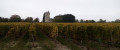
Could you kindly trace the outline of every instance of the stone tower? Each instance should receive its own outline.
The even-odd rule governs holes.
[[[50,12],[48,11],[49,12],[45,12],[43,16],[43,22],[50,22]]]

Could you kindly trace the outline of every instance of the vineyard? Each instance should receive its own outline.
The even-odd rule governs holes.
[[[111,49],[112,46],[114,50],[119,50],[120,46],[120,23],[0,23],[0,50],[84,50],[82,49],[87,50],[107,50]]]

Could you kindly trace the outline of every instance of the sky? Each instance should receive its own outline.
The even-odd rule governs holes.
[[[12,15],[17,14],[15,15],[20,15],[21,18],[24,19],[27,17],[31,17],[36,18],[37,16],[40,20],[41,22],[43,17],[44,12],[49,11],[50,13],[50,18],[54,18],[56,15],[73,14],[76,18],[77,19],[91,20],[93,19],[97,21],[100,19],[104,19],[108,21],[112,21],[116,19],[120,19],[120,0],[0,0],[0,15],[1,17],[10,18],[11,16]]]

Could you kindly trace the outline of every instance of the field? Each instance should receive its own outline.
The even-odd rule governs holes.
[[[120,23],[28,23],[22,22],[24,23],[20,22],[22,23],[0,23],[0,50],[120,50]]]

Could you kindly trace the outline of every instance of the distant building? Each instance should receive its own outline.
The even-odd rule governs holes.
[[[51,19],[48,21],[53,22],[53,18],[49,18]]]
[[[43,16],[43,22],[51,22],[50,19],[50,12],[48,11],[49,12],[45,12]]]

